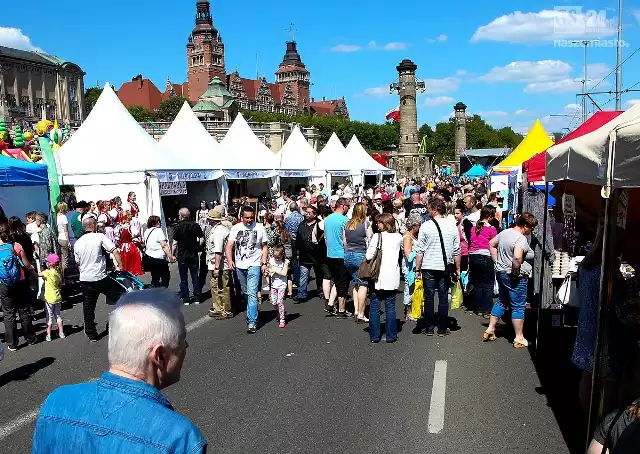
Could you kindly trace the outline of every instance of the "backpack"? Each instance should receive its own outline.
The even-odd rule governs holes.
[[[20,280],[21,276],[21,268],[22,264],[21,261],[14,251],[13,244],[7,243],[0,245],[0,282],[6,286],[11,286]]]
[[[629,406],[620,411],[612,421],[608,430],[602,452],[605,453],[608,449],[611,454],[636,454],[640,452],[640,420],[635,420],[632,422],[623,430],[613,448],[611,448],[613,441],[611,437],[614,426],[623,415],[623,414],[629,410]]]

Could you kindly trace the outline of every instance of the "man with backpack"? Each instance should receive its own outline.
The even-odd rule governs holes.
[[[36,338],[32,324],[32,318],[28,304],[29,283],[25,275],[28,271],[34,279],[37,275],[34,267],[29,261],[21,245],[11,241],[8,222],[0,222],[0,302],[2,306],[5,329],[5,341],[10,351],[16,351],[18,347],[18,337],[16,316],[19,312],[23,335],[29,344],[36,344]]]
[[[590,445],[587,454],[635,454],[640,452],[640,399],[637,399],[630,405],[606,415],[597,427]]]

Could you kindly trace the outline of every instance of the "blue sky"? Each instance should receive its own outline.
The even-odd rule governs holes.
[[[427,83],[427,92],[419,96],[418,123],[434,124],[447,118],[456,102],[465,102],[470,113],[478,113],[495,126],[509,125],[523,133],[539,117],[550,132],[578,125],[580,117],[574,115],[583,72],[583,47],[561,47],[566,41],[589,39],[614,40],[617,21],[617,1],[510,1],[474,2],[470,1],[413,3],[413,10],[405,22],[401,21],[394,2],[374,0],[328,0],[299,3],[299,9],[278,7],[277,3],[250,1],[240,7],[235,3],[212,0],[213,19],[225,42],[227,71],[238,69],[243,77],[255,77],[258,54],[258,74],[271,81],[284,53],[289,24],[293,22],[300,53],[312,76],[312,95],[317,99],[345,95],[352,119],[382,123],[386,112],[398,105],[398,98],[388,94],[388,85],[398,77],[394,67],[406,57],[418,64],[418,76]],[[80,65],[86,71],[85,86],[110,82],[117,87],[139,73],[152,79],[162,91],[168,75],[174,83],[186,79],[185,45],[194,22],[196,0],[112,1],[93,13],[82,0],[59,1],[58,14],[46,14],[42,20],[34,20],[17,1],[4,5],[0,28],[0,45],[27,48],[38,48]],[[616,48],[602,41],[588,48],[588,78],[597,91],[614,89],[615,74],[606,77],[615,66]],[[624,9],[624,59],[640,46],[640,7]],[[640,81],[640,51],[624,64],[623,89]],[[624,94],[623,108],[640,99],[640,93]],[[602,105],[612,97],[606,94],[593,96]],[[552,114],[567,114],[571,117],[548,117]],[[602,107],[613,110],[614,100]]]

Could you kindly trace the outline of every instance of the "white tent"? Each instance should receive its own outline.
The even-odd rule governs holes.
[[[393,170],[387,168],[375,160],[364,148],[359,141],[355,134],[354,134],[346,148],[347,154],[352,165],[352,170],[362,172],[367,175],[390,174],[394,174]]]
[[[63,184],[74,185],[77,199],[91,201],[111,199],[118,195],[125,201],[129,191],[137,192],[140,218],[144,219],[151,214],[161,215],[158,179],[145,172],[149,170],[172,170],[162,158],[157,142],[140,126],[123,105],[108,83],[107,83],[90,114],[80,127],[59,150],[60,173]]]
[[[185,181],[189,183],[193,190],[188,191],[183,201],[186,206],[197,206],[200,200],[226,200],[224,180],[220,179],[224,174],[221,169],[225,168],[229,153],[208,133],[187,102],[185,102],[169,128],[159,141],[160,149],[163,159],[167,161],[172,170],[157,172],[160,183],[167,182]],[[217,179],[217,187],[209,182]]]
[[[280,151],[275,155],[280,177],[306,177],[311,176],[315,165],[315,151],[307,141],[297,125],[296,125]]]
[[[349,176],[352,172],[352,167],[348,158],[347,152],[343,144],[334,132],[321,152],[316,157],[315,169],[325,171],[337,176]]]
[[[225,175],[231,179],[252,179],[267,178],[276,175],[275,170],[278,166],[275,155],[265,144],[261,142],[251,129],[244,118],[241,113],[239,113],[224,138],[221,143],[229,153],[229,160],[225,162]]]
[[[563,143],[550,147],[547,151],[547,164],[546,177],[547,181],[570,180],[589,184],[604,185],[605,167],[608,152],[607,145],[610,132],[620,125],[636,118],[640,117],[640,104],[636,104],[623,113],[594,131]]]
[[[612,179],[612,186],[615,188],[635,188],[640,187],[640,117],[619,125],[610,133],[609,140],[609,147],[607,151],[606,161],[607,165],[605,177]],[[614,163],[613,168],[609,165],[610,161]]]

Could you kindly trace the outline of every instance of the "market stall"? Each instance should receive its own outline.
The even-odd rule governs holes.
[[[315,169],[320,172],[325,172],[325,177],[315,176],[312,183],[317,185],[322,182],[326,188],[330,188],[333,182],[343,183],[353,178],[353,172],[348,158],[346,149],[340,140],[334,132],[321,152],[317,154],[315,165]]]
[[[513,149],[504,147],[506,148],[475,149],[468,149],[462,152],[460,156],[460,171],[463,173],[467,171],[476,165],[480,165],[485,169],[490,169],[499,160],[503,159],[511,153]]]
[[[315,164],[316,152],[311,146],[305,138],[297,125],[296,125],[280,151],[275,155],[279,179],[280,189],[294,188],[301,186],[306,186],[316,173],[315,168]],[[320,171],[319,176],[324,178],[325,172]]]
[[[174,170],[163,163],[158,144],[135,120],[120,101],[108,82],[92,110],[81,126],[57,152],[59,156],[61,183],[74,186],[77,200],[93,201],[114,199],[117,195],[126,201],[129,191],[135,192],[140,210],[139,218],[146,220],[150,214],[161,215],[159,185],[158,178],[148,172],[149,169],[160,170]]]
[[[539,120],[536,120],[530,130],[522,141],[513,151],[509,156],[492,168],[495,171],[510,171],[515,168],[520,169],[523,163],[531,158],[535,155],[542,152],[554,144]]]
[[[221,143],[228,152],[229,159],[225,163],[223,170],[229,187],[229,196],[258,196],[263,193],[269,194],[272,187],[277,186],[277,173],[278,163],[275,155],[253,132],[240,112],[235,119]]]
[[[45,213],[50,212],[47,166],[0,155],[0,205],[7,217],[17,216],[23,219],[26,213],[33,210]]]
[[[354,134],[346,148],[347,156],[354,178],[354,184],[363,184],[365,176],[377,176],[380,178],[384,175],[392,175],[396,172],[390,169],[385,167],[375,160],[364,148],[356,136]],[[358,176],[361,179],[358,181]]]
[[[463,175],[472,179],[476,178],[480,178],[484,177],[488,175],[487,171],[480,165],[476,164],[463,174]]]
[[[173,171],[163,171],[157,172],[164,211],[175,217],[176,213],[172,213],[175,206],[193,208],[198,207],[201,200],[226,203],[226,185],[223,178],[224,173],[221,169],[227,167],[229,153],[208,133],[186,101],[169,128],[159,142],[159,152],[165,161],[171,162],[164,167],[172,167]]]

